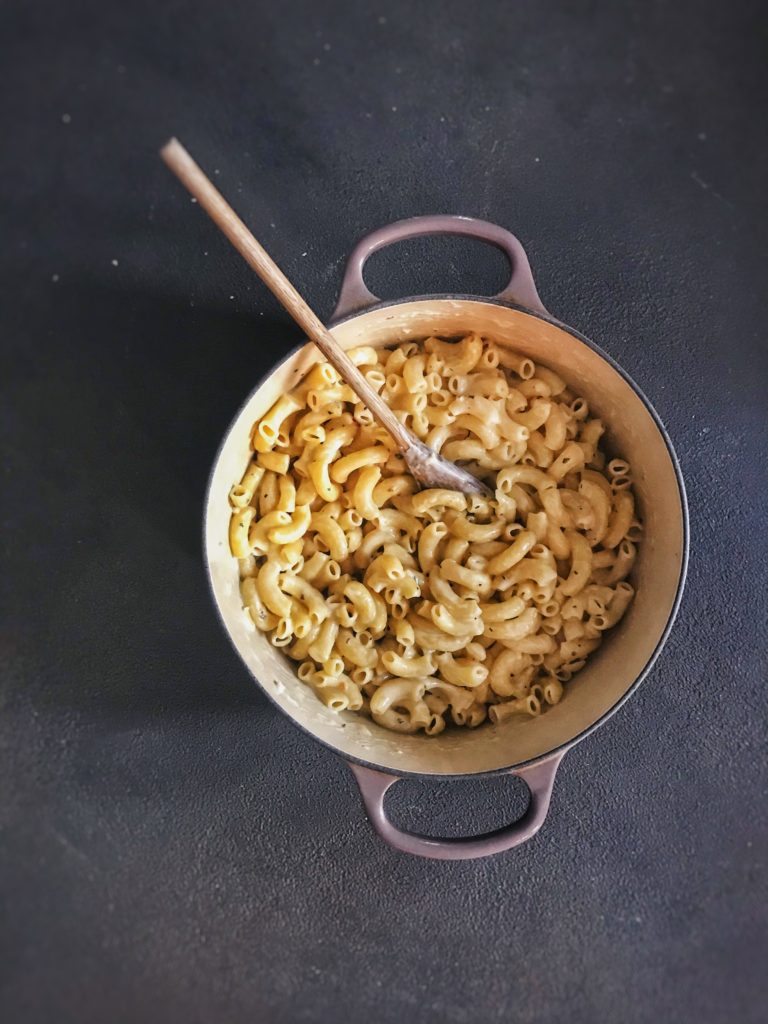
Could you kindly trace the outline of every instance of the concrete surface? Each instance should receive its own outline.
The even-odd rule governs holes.
[[[0,750],[0,1016],[10,1024],[166,1024],[464,1022],[758,1024],[766,1019],[766,475],[766,249],[768,245],[765,20],[758,3],[457,3],[208,3],[45,3],[4,8],[2,195],[2,599]],[[678,624],[652,675],[620,714],[565,758],[544,831],[524,849],[486,862],[432,863],[395,854],[372,835],[346,765],[291,726],[263,699],[223,636],[206,593],[200,550],[201,495],[218,440],[251,384],[298,338],[295,328],[161,166],[155,151],[171,132],[186,142],[325,316],[332,310],[346,252],[363,232],[399,217],[440,210],[484,217],[515,230],[526,245],[544,304],[612,353],[648,393],[672,433],[687,481],[692,513],[692,567]],[[502,257],[477,245],[436,240],[411,244],[371,260],[369,282],[384,297],[432,291],[490,292],[505,279]],[[519,786],[497,779],[452,785],[409,782],[395,786],[389,808],[401,825],[460,836],[504,823],[522,808]]]

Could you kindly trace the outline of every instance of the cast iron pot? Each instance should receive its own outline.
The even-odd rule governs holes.
[[[289,354],[249,396],[226,434],[212,469],[205,509],[205,552],[213,597],[232,643],[265,694],[296,724],[349,761],[372,824],[383,839],[400,850],[430,858],[467,859],[505,851],[533,837],[545,819],[558,766],[567,750],[607,720],[634,691],[652,666],[670,630],[681,597],[687,561],[688,529],[684,484],[670,440],[652,406],[628,375],[591,341],[550,315],[539,299],[526,255],[518,238],[494,224],[457,216],[427,216],[396,222],[361,239],[348,261],[331,330],[344,348],[360,345],[390,346],[409,339],[480,332],[561,374],[607,426],[608,443],[631,462],[636,496],[646,529],[632,577],[637,594],[622,622],[566,688],[563,701],[538,718],[522,718],[471,730],[448,730],[434,738],[393,733],[356,714],[331,712],[297,678],[294,665],[255,628],[241,605],[237,564],[228,550],[229,488],[240,478],[250,458],[249,439],[252,424],[318,360],[319,352],[309,343]],[[459,295],[422,296],[382,303],[367,289],[362,275],[365,262],[374,251],[403,239],[436,234],[462,235],[486,241],[504,251],[512,267],[510,283],[494,298]],[[493,833],[466,839],[437,839],[401,831],[387,818],[384,806],[385,791],[400,777],[455,777],[511,773],[525,780],[531,794],[528,809],[520,820]]]

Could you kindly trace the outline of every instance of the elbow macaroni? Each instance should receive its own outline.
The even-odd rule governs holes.
[[[642,531],[633,493],[631,464],[599,449],[605,427],[556,373],[475,334],[456,342],[430,337],[420,346],[410,341],[390,350],[361,346],[348,355],[406,424],[445,456],[464,461],[496,492],[493,500],[437,488],[420,490],[383,432],[329,364],[321,362],[254,425],[251,435],[252,460],[230,492],[229,548],[239,563],[243,606],[254,626],[298,663],[297,675],[330,710],[364,713],[386,729],[435,736],[451,725],[473,729],[487,719],[495,725],[515,715],[537,716],[564,697],[564,687],[623,616],[635,592],[629,581]]]

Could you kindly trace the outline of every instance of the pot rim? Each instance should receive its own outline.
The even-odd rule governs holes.
[[[457,293],[420,295],[377,302],[333,319],[329,324],[330,329],[375,310],[421,301],[471,301],[516,310],[556,326],[587,346],[610,365],[639,397],[660,432],[671,460],[678,487],[682,520],[682,547],[680,571],[675,595],[666,624],[650,657],[632,684],[608,710],[574,737],[539,756],[507,766],[487,771],[452,773],[415,772],[399,768],[397,773],[376,763],[347,753],[316,735],[313,731],[290,715],[279,705],[266,686],[245,666],[263,694],[292,725],[344,760],[397,778],[430,779],[441,781],[500,776],[548,760],[558,754],[562,755],[600,728],[631,698],[653,668],[669,635],[679,610],[688,572],[690,538],[689,514],[686,490],[680,464],[669,434],[650,400],[632,378],[611,355],[580,332],[547,312],[539,311],[499,298]],[[242,662],[216,597],[206,543],[208,509],[214,474],[224,446],[237,419],[255,394],[278,369],[302,350],[308,342],[304,339],[290,350],[263,375],[240,404],[224,433],[215,453],[204,494],[202,543],[208,589],[218,617],[229,641]]]

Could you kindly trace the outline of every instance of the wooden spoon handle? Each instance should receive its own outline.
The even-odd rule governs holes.
[[[280,302],[384,428],[390,433],[401,451],[409,450],[413,442],[412,436],[380,396],[370,385],[313,311],[183,146],[174,137],[160,150],[163,160],[200,204]]]

